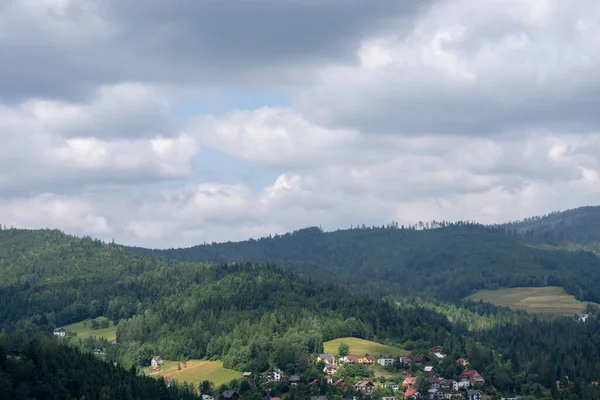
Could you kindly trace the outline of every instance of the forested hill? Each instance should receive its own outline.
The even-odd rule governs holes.
[[[501,226],[509,231],[515,232],[523,235],[537,237],[552,243],[571,242],[596,242],[600,241],[600,206],[587,206],[560,212],[556,212],[543,216],[528,218],[523,220],[502,225]]]
[[[575,252],[549,246],[535,239],[505,232],[503,228],[464,223],[456,223],[433,229],[402,228],[395,225],[324,232],[318,228],[309,228],[286,234],[254,240],[202,245],[181,249],[159,250],[129,249],[137,253],[158,255],[173,259],[191,261],[226,262],[250,261],[257,262],[273,262],[294,272],[324,280],[337,282],[356,291],[393,296],[414,295],[445,300],[458,300],[481,288],[554,285],[561,286],[581,300],[600,301],[600,259],[592,253],[581,251]]]

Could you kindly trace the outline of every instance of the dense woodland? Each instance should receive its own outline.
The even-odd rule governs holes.
[[[362,228],[326,233],[314,227],[285,235],[238,243],[205,245],[187,249],[160,251],[133,249],[88,238],[76,238],[54,230],[0,230],[0,330],[0,390],[11,390],[14,398],[39,397],[30,393],[36,390],[67,391],[91,398],[129,398],[148,389],[168,398],[179,389],[184,396],[186,388],[165,390],[160,382],[135,378],[131,368],[147,365],[154,353],[171,360],[204,358],[224,361],[224,366],[242,371],[263,372],[272,366],[301,375],[304,383],[322,373],[309,362],[309,355],[323,351],[323,341],[339,337],[353,336],[401,346],[417,354],[441,343],[449,357],[438,367],[441,374],[455,376],[461,372],[453,360],[465,356],[486,378],[486,390],[491,393],[511,391],[540,398],[550,391],[553,398],[600,398],[597,387],[589,384],[600,377],[600,327],[597,310],[591,306],[589,319],[583,324],[564,317],[534,316],[483,303],[460,301],[475,289],[525,285],[561,285],[582,299],[596,300],[600,266],[596,253],[578,250],[595,242],[554,242],[505,227],[437,223],[432,226]],[[117,324],[117,345],[102,339],[70,339],[68,347],[48,338],[55,326],[103,316]],[[64,379],[79,364],[83,371],[104,366],[106,375],[76,384]],[[65,357],[73,360],[47,375],[35,371]],[[558,392],[552,383],[567,376],[574,384],[569,393]],[[94,358],[89,352],[96,347],[106,349],[106,360],[118,363],[119,369]],[[44,382],[54,374],[62,374],[56,385]],[[104,378],[117,382],[104,390]]]
[[[590,251],[574,251],[549,245],[533,238],[528,238],[501,227],[490,227],[469,223],[435,223],[409,227],[399,227],[394,224],[384,227],[363,227],[324,233],[320,228],[307,228],[288,234],[234,243],[208,244],[182,249],[160,250],[129,249],[142,254],[152,254],[180,260],[214,262],[271,262],[296,273],[338,283],[353,290],[378,296],[416,296],[447,301],[457,301],[480,289],[496,289],[500,287],[535,286],[561,286],[581,300],[600,302],[600,259]]]

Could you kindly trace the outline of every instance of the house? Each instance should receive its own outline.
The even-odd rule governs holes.
[[[467,399],[470,400],[481,400],[482,398],[482,393],[480,390],[472,389],[467,391]]]
[[[435,370],[433,366],[425,366],[423,370],[426,374],[433,375],[435,372]]]
[[[404,397],[405,399],[410,398],[417,398],[421,397],[421,394],[415,389],[411,389],[413,388],[409,389],[405,392]]]
[[[244,372],[243,374],[243,378],[247,380],[250,380],[252,376],[252,372]]]
[[[405,364],[405,365],[410,363],[413,362],[413,359],[409,357],[405,356],[401,356],[399,359],[400,363]]]
[[[456,360],[456,363],[463,366],[467,366],[468,365],[468,361],[464,358],[460,358]]]
[[[466,370],[461,374],[460,379],[463,380],[467,380],[472,384],[470,385],[476,386],[483,385],[485,381],[482,375],[477,372],[479,371],[473,370]]]
[[[464,397],[462,393],[444,393],[444,399],[450,400],[457,399],[464,399]]]
[[[472,384],[470,380],[468,379],[462,379],[458,382],[457,383],[457,388],[460,389],[468,388],[472,386]]]
[[[443,354],[439,352],[437,352],[433,354],[435,359],[440,362],[443,361],[446,356],[446,355]]]
[[[441,353],[443,351],[443,347],[441,346],[435,346],[429,349],[431,353]]]
[[[369,355],[359,358],[358,362],[361,364],[370,365],[374,365],[375,361],[375,357],[373,356],[368,356]]]
[[[441,387],[441,382],[444,381],[444,378],[434,377],[430,378],[427,378],[426,380],[431,389],[440,389]]]
[[[166,386],[169,387],[171,386],[173,379],[173,377],[171,376],[165,376],[164,379],[166,382]]]
[[[335,386],[343,389],[347,389],[348,387],[348,385],[344,380],[340,379],[334,383]]]
[[[402,386],[405,388],[410,389],[416,382],[416,377],[412,377],[412,376],[410,377],[406,377],[402,383]]]
[[[289,380],[292,387],[293,386],[297,386],[300,381],[300,377],[297,375],[292,375]]]
[[[326,379],[327,384],[333,384],[333,378],[330,376],[325,376],[325,381]]]
[[[388,386],[387,387],[393,391],[394,391],[394,392],[399,390],[400,385],[396,383],[391,383],[393,384],[388,384]]]
[[[280,382],[283,374],[281,370],[277,369],[275,369],[267,373],[267,377],[266,381],[269,382]]]
[[[574,314],[573,319],[574,321],[581,322],[585,322],[586,320],[589,316],[589,314]]]
[[[160,356],[153,356],[153,357],[151,360],[151,365],[154,370],[158,369],[161,364],[162,364],[162,360]]]
[[[324,373],[327,374],[333,375],[336,374],[337,370],[337,366],[335,365],[326,365],[323,370]]]
[[[103,350],[97,348],[93,350],[93,354],[97,356],[103,356],[105,354]]]
[[[394,358],[388,358],[382,357],[377,359],[377,363],[380,365],[385,366],[394,364]]]
[[[201,400],[215,400],[213,396],[207,394],[203,394],[201,398],[203,399]]]
[[[356,364],[358,361],[356,356],[351,354],[349,354],[342,358],[341,357],[342,362],[352,364]]]
[[[429,399],[433,400],[436,399],[441,399],[444,397],[444,393],[441,390],[434,388],[428,390],[428,395]]]
[[[319,396],[311,396],[310,400],[327,400],[327,397],[323,395]]]
[[[384,396],[379,399],[381,400],[396,400],[398,399],[394,396]]]
[[[453,390],[457,391],[459,389],[457,381],[450,379],[445,379],[440,382],[440,386],[442,389]]]
[[[320,354],[317,356],[317,360],[318,362],[322,361],[326,363],[328,365],[336,365],[336,361],[335,357],[332,354],[326,353],[322,354]]]
[[[225,400],[239,400],[240,396],[239,395],[236,391],[232,390],[227,390],[223,392],[222,395]]]
[[[504,394],[501,396],[501,400],[518,400],[518,395],[514,393],[509,393],[511,394]]]
[[[62,328],[55,328],[53,332],[54,336],[59,336],[64,337],[66,333],[66,331]]]
[[[425,356],[427,355],[417,354],[419,355],[415,355],[412,359],[415,363],[425,363],[430,361],[429,357]]]
[[[354,386],[354,387],[357,391],[361,391],[366,393],[370,393],[373,392],[375,385],[369,381],[364,381],[362,380],[357,382]]]

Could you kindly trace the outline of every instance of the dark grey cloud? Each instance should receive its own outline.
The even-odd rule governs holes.
[[[392,1],[370,2],[351,0],[342,2],[331,0],[297,0],[281,1],[269,0],[221,1],[183,0],[175,2],[167,0],[107,0],[102,2],[89,2],[92,6],[73,5],[60,10],[60,18],[44,22],[49,25],[46,31],[38,15],[28,9],[18,8],[18,0],[7,9],[4,21],[7,31],[12,30],[16,40],[3,40],[0,32],[0,98],[2,102],[16,101],[35,96],[69,98],[85,97],[95,85],[127,81],[145,81],[219,85],[278,85],[304,81],[310,77],[305,67],[352,57],[358,40],[375,33],[392,20],[401,28],[398,18],[414,15],[425,2],[402,2]]]

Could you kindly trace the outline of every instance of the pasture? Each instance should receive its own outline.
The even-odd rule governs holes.
[[[239,379],[243,376],[241,372],[224,368],[221,361],[188,360],[185,368],[182,362],[180,371],[177,367],[178,362],[174,361],[169,361],[163,360],[163,363],[158,371],[153,371],[149,368],[144,369],[146,374],[152,376],[171,376],[176,380],[181,382],[185,381],[197,385],[205,380],[211,381],[217,387],[223,384],[227,384],[234,379]]]
[[[567,315],[571,315],[577,313],[582,313],[588,303],[579,301],[572,295],[567,294],[562,287],[546,286],[548,287],[530,287],[506,288],[495,290],[482,290],[466,298],[466,300],[480,300],[492,303],[501,306],[505,306],[517,310],[521,310],[533,313],[541,313]]]
[[[359,355],[361,356],[367,354],[377,356],[381,355],[386,356],[388,355],[397,356],[409,355],[408,351],[395,347],[385,345],[375,342],[352,337],[345,337],[332,340],[324,343],[324,352],[337,355],[338,350],[340,343],[346,343],[350,348],[350,354]]]
[[[108,340],[116,340],[116,326],[111,321],[108,328],[98,329],[91,329],[89,325],[91,320],[87,320],[83,321],[61,327],[68,332],[73,332],[77,334],[76,338],[80,338],[83,339],[89,337],[102,337]],[[83,323],[87,323],[87,327],[83,325],[86,325]]]

